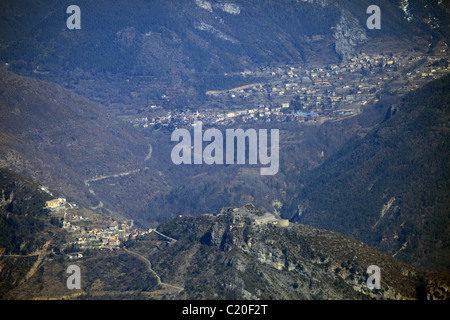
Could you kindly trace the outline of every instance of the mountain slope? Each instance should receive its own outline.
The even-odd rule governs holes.
[[[186,299],[365,299],[446,299],[449,282],[448,276],[420,271],[402,262],[341,234],[298,224],[291,224],[287,226],[269,224],[256,224],[254,219],[266,213],[250,204],[237,208],[225,208],[216,214],[197,217],[180,217],[166,222],[158,227],[158,231],[177,240],[164,245],[168,240],[153,232],[136,242],[128,242],[129,249],[139,253],[150,259],[153,268],[165,282],[184,288],[177,298]],[[368,289],[366,283],[368,276],[366,272],[369,265],[377,265],[381,270],[381,288],[374,291]]]
[[[118,208],[125,206],[120,202],[128,199],[127,194],[131,189],[124,190],[119,200],[111,199],[112,206],[107,206],[108,198],[98,198],[95,192],[100,190],[98,184],[109,182],[107,178],[96,183],[90,180],[111,176],[113,179],[115,174],[131,174],[140,187],[151,196],[152,191],[163,189],[163,177],[158,175],[159,182],[155,185],[154,178],[158,173],[154,170],[147,170],[152,162],[146,160],[149,150],[150,140],[136,134],[130,125],[114,118],[103,106],[91,102],[57,85],[16,75],[4,70],[0,70],[0,161],[1,167],[9,168],[45,185],[88,207],[96,207],[100,201],[115,212],[119,212]]]
[[[56,82],[96,101],[104,102],[105,108],[57,86],[1,71],[0,102],[0,164],[59,190],[91,207],[116,211],[149,224],[174,215],[184,206],[189,213],[196,214],[223,206],[254,202],[269,208],[288,187],[293,190],[283,199],[285,215],[292,218],[298,207],[310,207],[302,219],[341,231],[364,240],[400,257],[418,254],[429,258],[440,255],[432,247],[448,248],[445,236],[447,197],[438,195],[448,186],[442,180],[426,181],[425,187],[418,184],[410,194],[406,191],[414,181],[409,172],[423,166],[420,176],[437,169],[437,176],[447,168],[428,156],[428,150],[407,143],[397,146],[395,139],[390,139],[388,147],[409,155],[411,162],[407,167],[400,157],[382,162],[383,150],[375,159],[379,164],[357,162],[359,156],[369,160],[379,139],[375,134],[368,135],[366,148],[339,163],[335,158],[303,180],[294,177],[323,161],[320,155],[325,148],[327,158],[353,131],[337,128],[340,136],[327,141],[335,131],[318,129],[287,133],[287,151],[283,156],[287,170],[272,180],[256,177],[252,172],[229,167],[217,170],[200,166],[192,168],[170,166],[170,132],[160,132],[147,139],[135,134],[132,128],[108,115],[111,110],[129,104],[141,108],[156,100],[166,106],[197,106],[208,86],[217,88],[216,77],[224,79],[224,71],[237,74],[247,68],[256,70],[262,66],[292,63],[306,64],[334,62],[359,50],[395,52],[409,50],[427,51],[439,39],[448,37],[448,8],[445,1],[429,4],[422,0],[378,2],[382,12],[382,29],[369,31],[364,27],[370,1],[241,1],[225,6],[222,1],[136,1],[133,5],[121,0],[106,5],[102,2],[81,1],[82,30],[68,30],[65,25],[68,1],[8,1],[1,4],[0,57],[13,71]],[[431,219],[398,219],[396,231],[387,221],[402,199],[404,209],[417,213],[424,204]],[[363,181],[370,181],[368,186],[341,176],[333,181],[335,167],[344,168],[347,163],[356,166],[364,164],[378,168],[376,172],[353,171]],[[385,177],[382,172],[401,176],[402,183],[397,189],[379,187]],[[442,159],[442,152],[448,145],[434,146],[432,135],[426,135],[423,141],[429,141],[437,159]],[[412,245],[420,236],[410,236],[410,231],[420,233],[427,228],[428,241]],[[346,203],[358,190],[373,191],[354,200],[355,204]],[[358,144],[357,140],[335,157],[342,157]],[[367,210],[370,218],[368,225],[364,217],[352,218]],[[406,138],[415,142],[423,133],[416,131],[416,136]],[[317,189],[327,180],[332,181],[321,190]],[[150,149],[154,150],[150,160],[146,161]],[[417,128],[428,129],[427,124],[419,124]],[[292,194],[299,197],[290,204]],[[441,131],[435,137],[442,140]],[[328,218],[321,222],[320,214]],[[387,184],[396,185],[392,178]],[[413,155],[420,149],[420,156]],[[391,171],[400,167],[403,171]]]
[[[321,126],[300,126],[294,123],[278,124],[281,136],[280,147],[280,172],[274,177],[262,177],[253,165],[237,166],[211,166],[207,165],[177,166],[171,162],[171,150],[176,144],[170,141],[171,129],[138,131],[126,122],[115,118],[105,106],[90,101],[56,84],[19,75],[0,69],[0,166],[11,169],[51,188],[85,206],[122,214],[146,227],[174,216],[179,212],[194,214],[217,211],[224,206],[237,206],[250,202],[270,210],[274,201],[279,200],[288,183],[293,182],[291,176],[310,169],[323,161],[322,150],[328,156],[354,134],[354,130],[367,130],[373,121],[360,121],[355,118],[341,124],[328,123]],[[368,112],[367,118],[378,117],[381,111]],[[267,129],[272,129],[271,125],[266,125]]]
[[[85,292],[94,293],[103,297],[113,297],[117,299],[140,299],[142,290],[157,289],[157,282],[153,275],[148,273],[140,261],[124,251],[119,252],[99,249],[83,250],[83,260],[73,261],[69,256],[70,252],[81,250],[79,245],[75,245],[76,238],[71,228],[63,227],[65,223],[74,225],[74,220],[68,217],[84,216],[84,221],[76,227],[85,231],[97,228],[106,228],[112,220],[80,206],[67,206],[64,211],[54,212],[44,208],[46,201],[54,198],[42,190],[38,184],[10,170],[0,169],[0,300],[61,299],[75,299]],[[68,267],[74,264],[81,267],[83,290],[70,290],[66,284]]]
[[[107,104],[128,104],[136,107],[151,101],[160,103],[167,102],[161,95],[168,97],[170,106],[202,102],[206,90],[216,89],[225,81],[224,72],[240,72],[246,69],[254,70],[270,65],[331,63],[350,58],[360,50],[382,52],[413,50],[426,51],[441,39],[448,39],[449,14],[443,2],[432,4],[422,0],[409,0],[408,11],[413,19],[407,19],[399,2],[377,1],[382,13],[382,27],[379,31],[366,29],[367,7],[373,3],[369,1],[297,1],[293,0],[237,1],[230,2],[198,0],[170,1],[165,0],[135,1],[131,6],[128,1],[118,0],[106,4],[90,1],[79,1],[82,23],[80,31],[66,29],[66,9],[72,3],[68,1],[3,1],[0,7],[2,17],[0,31],[0,59],[8,63],[14,72],[46,79],[74,89],[79,93]],[[237,76],[236,84],[243,79]]]
[[[449,130],[448,126],[450,99],[448,88],[450,84],[450,76],[431,83],[413,93],[406,96],[397,104],[391,106],[384,121],[364,137],[354,139],[333,155],[322,165],[309,173],[300,180],[303,187],[296,190],[298,196],[292,203],[300,209],[287,213],[293,220],[323,228],[336,230],[363,241],[399,258],[410,263],[427,268],[449,272],[449,217],[450,199],[448,194],[450,177]]]
[[[258,299],[281,300],[333,300],[337,299],[368,300],[426,299],[439,300],[449,299],[450,276],[437,273],[424,272],[339,233],[298,224],[257,224],[256,220],[264,216],[265,211],[249,204],[238,208],[223,208],[219,213],[194,217],[183,216],[165,222],[152,232],[132,238],[124,243],[125,247],[112,250],[85,250],[82,259],[71,260],[60,250],[56,250],[71,233],[49,223],[46,215],[35,216],[42,224],[44,228],[38,229],[26,223],[21,228],[28,231],[28,239],[39,239],[40,244],[30,251],[22,250],[19,255],[10,255],[20,251],[9,251],[0,253],[0,298],[5,299],[172,299],[254,300]],[[79,265],[81,272],[81,289],[69,290],[66,285],[68,265]],[[368,274],[367,270],[373,264],[380,268],[380,287],[372,290],[367,287]],[[8,227],[3,220],[16,219],[25,222],[17,213],[10,212],[8,217],[4,218],[5,210],[1,207],[2,228]],[[36,194],[36,187],[27,191],[27,195]],[[25,181],[15,174],[14,181]],[[41,244],[46,240],[50,240],[50,246]],[[1,232],[0,241],[6,235]],[[5,176],[2,170],[2,184]]]
[[[38,186],[33,182],[9,170],[0,169],[0,187],[1,191],[0,210],[0,298],[14,287],[29,279],[40,265],[40,259],[53,250],[60,247],[66,236],[64,232],[60,227],[60,220],[48,214],[48,210],[44,209],[45,202],[50,196],[38,190]]]

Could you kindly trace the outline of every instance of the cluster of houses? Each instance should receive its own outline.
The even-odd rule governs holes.
[[[113,221],[107,228],[93,228],[86,232],[80,232],[76,239],[76,244],[83,248],[95,248],[116,247],[120,246],[121,242],[129,239],[131,233],[132,234],[130,226],[126,220],[119,224],[117,221]],[[80,229],[74,229],[77,231]]]
[[[63,228],[73,233],[75,237],[74,241],[69,244],[69,247],[74,245],[77,251],[69,251],[66,256],[71,260],[83,258],[83,251],[87,249],[108,249],[113,250],[120,247],[121,242],[130,238],[130,227],[127,221],[125,221],[119,225],[119,223],[115,221],[110,224],[108,228],[93,228],[87,231],[74,223],[76,221],[86,220],[81,216],[75,215],[70,218],[70,221],[64,221]]]
[[[74,241],[67,245],[69,247],[74,246],[78,249],[74,252],[68,252],[67,255],[70,260],[83,258],[83,251],[87,249],[96,249],[100,250],[104,249],[111,250],[118,250],[124,241],[133,240],[140,236],[147,234],[153,231],[153,229],[149,229],[145,231],[138,230],[133,227],[133,221],[131,220],[119,222],[115,221],[111,222],[108,227],[104,228],[100,227],[92,227],[88,229],[76,225],[75,221],[80,221],[87,218],[75,215],[69,221],[66,222],[63,228],[65,228],[74,235]]]
[[[280,105],[271,106],[263,105],[249,109],[236,110],[225,112],[218,112],[214,110],[197,111],[193,112],[189,110],[184,111],[174,114],[170,111],[166,115],[154,118],[143,117],[132,121],[134,125],[146,128],[158,125],[164,126],[175,125],[173,126],[193,125],[195,121],[201,121],[206,125],[227,125],[239,122],[262,121],[266,122],[275,121],[324,121],[328,118],[322,111],[298,112],[293,112],[289,107],[289,102],[285,102]]]
[[[75,244],[81,249],[110,249],[119,248],[122,242],[135,239],[139,236],[144,235],[153,231],[152,229],[143,231],[133,228],[133,220],[126,220],[121,222],[115,221],[111,222],[108,227],[104,228],[98,227],[92,227],[87,230],[75,225],[69,221],[66,224],[66,228],[70,231],[74,232],[75,238],[74,244]],[[71,221],[80,220],[80,216],[75,215],[71,217]]]
[[[125,220],[121,222],[113,221],[106,227],[97,226],[87,217],[82,215],[77,211],[70,211],[68,215],[67,209],[76,207],[76,204],[67,202],[66,197],[62,196],[46,201],[45,208],[51,210],[54,214],[63,211],[64,215],[62,219],[62,228],[71,233],[73,237],[73,241],[66,244],[66,248],[76,248],[76,250],[68,250],[67,256],[70,260],[83,258],[83,251],[87,249],[108,249],[113,250],[119,248],[124,241],[136,239],[139,236],[144,235],[153,231],[153,229],[149,229],[144,231],[133,228],[133,220]],[[46,186],[42,186],[41,190],[49,194],[51,193]]]
[[[134,125],[146,128],[156,126],[174,126],[191,125],[196,121],[201,121],[207,125],[227,125],[238,122],[261,121],[265,122],[276,121],[321,121],[339,118],[349,114],[341,110],[353,109],[352,113],[359,113],[361,107],[372,101],[376,101],[376,93],[382,88],[384,83],[392,80],[400,75],[406,84],[391,89],[400,93],[415,90],[422,81],[436,78],[447,71],[447,66],[435,66],[431,64],[441,57],[410,55],[406,54],[396,56],[390,55],[361,53],[346,62],[308,69],[297,66],[276,67],[272,68],[266,67],[254,71],[246,70],[240,73],[243,77],[250,76],[261,79],[269,79],[264,83],[255,83],[227,90],[212,90],[205,93],[212,99],[218,99],[234,108],[226,112],[216,109],[196,111],[187,110],[179,111],[168,111],[165,115],[140,117],[130,120]]]

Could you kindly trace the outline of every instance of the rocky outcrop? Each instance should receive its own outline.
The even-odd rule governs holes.
[[[336,53],[345,61],[351,59],[355,53],[354,49],[357,45],[361,44],[368,39],[366,33],[365,29],[361,26],[357,19],[350,13],[347,11],[343,10],[338,24],[334,27],[335,49]]]
[[[216,37],[224,40],[229,41],[235,44],[239,42],[238,41],[232,37],[224,33],[213,26],[202,21],[194,23],[194,27],[199,30],[208,32]]]
[[[211,2],[202,0],[195,0],[196,5],[210,12],[214,12],[212,10],[212,7]]]
[[[213,6],[216,8],[218,8],[227,13],[231,14],[236,15],[240,14],[240,7],[237,5],[233,3],[217,3]]]
[[[201,283],[202,288],[201,297],[208,298],[209,292],[222,292],[223,298],[262,299],[351,299],[417,299],[421,295],[429,299],[444,299],[450,295],[449,287],[450,283],[448,276],[431,274],[417,269],[390,256],[383,254],[368,246],[338,233],[293,223],[283,228],[274,223],[255,224],[258,217],[266,216],[266,212],[249,204],[241,207],[224,209],[213,215],[204,215],[198,218],[183,217],[161,225],[161,232],[170,234],[179,241],[168,248],[169,252],[161,252],[153,258],[165,273],[166,278],[176,273],[176,281],[191,284],[187,287],[187,296],[200,293],[192,283]],[[382,285],[380,289],[373,290],[367,287],[368,267],[375,264],[381,269]],[[190,266],[188,273],[178,266]],[[199,239],[200,245],[192,239]],[[198,275],[194,280],[192,274]]]

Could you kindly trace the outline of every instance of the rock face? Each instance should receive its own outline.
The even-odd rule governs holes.
[[[237,5],[233,3],[218,3],[214,6],[230,14],[234,14],[235,15],[240,14],[240,7]]]
[[[350,238],[337,233],[298,224],[290,224],[286,227],[279,226],[276,219],[270,222],[258,224],[254,221],[267,214],[250,204],[239,208],[225,209],[214,215],[205,215],[196,218],[188,217],[181,217],[161,225],[158,230],[178,240],[166,249],[150,255],[150,259],[158,273],[169,282],[182,285],[185,289],[178,298],[263,299],[416,299],[423,296],[432,299],[443,299],[449,297],[450,277],[423,272]],[[372,265],[377,265],[381,272],[381,289],[371,290],[367,286],[367,268]],[[145,251],[145,247],[141,247],[138,242],[133,250]]]
[[[348,12],[343,10],[339,21],[335,28],[334,27],[335,49],[336,53],[345,61],[351,59],[354,55],[354,47],[357,45],[362,43],[368,39],[366,33],[365,29],[361,26],[357,19]]]

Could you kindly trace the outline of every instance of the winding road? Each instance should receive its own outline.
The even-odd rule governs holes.
[[[177,240],[165,235],[161,233],[156,230],[154,230],[155,233],[161,236],[170,240],[171,241],[176,242]]]
[[[84,184],[88,187],[89,192],[94,195],[95,195],[95,191],[93,189],[90,185],[90,182],[94,182],[110,178],[118,178],[124,176],[130,175],[131,174],[140,172],[145,171],[149,169],[148,167],[144,167],[146,168],[132,170],[120,173],[108,175],[106,175],[94,178],[84,180]],[[104,205],[102,201],[100,201],[98,205],[94,207],[90,207],[90,209],[95,211],[96,210],[103,207]],[[151,150],[150,153],[148,154],[151,154]]]
[[[157,284],[160,285],[176,289],[180,291],[184,290],[184,288],[173,285],[166,283],[162,282],[160,277],[152,268],[151,263],[147,258],[140,254],[136,252],[132,251],[127,248],[123,247],[126,252],[135,256],[146,263],[148,270],[151,273],[155,276],[157,280]]]

